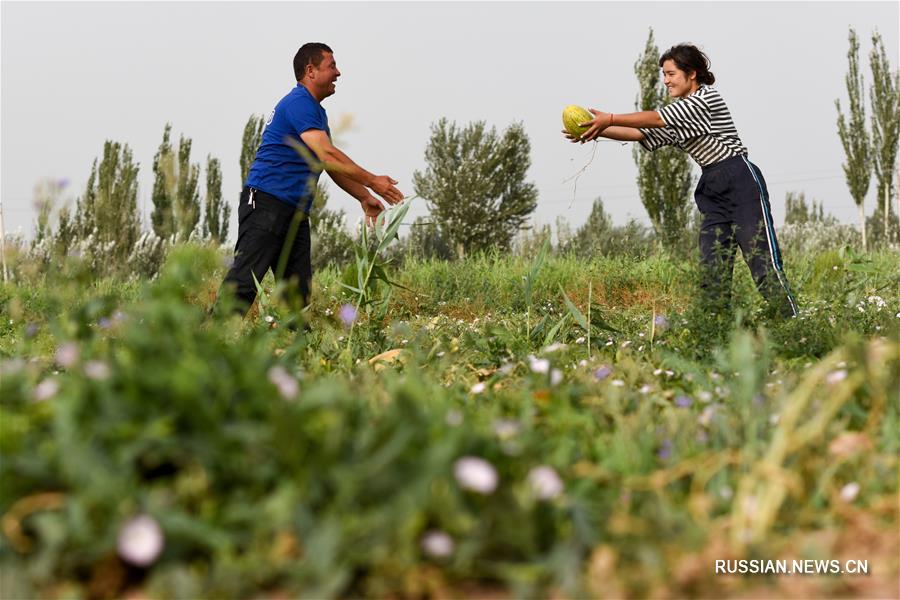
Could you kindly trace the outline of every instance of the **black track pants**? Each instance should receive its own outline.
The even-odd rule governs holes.
[[[739,246],[748,265],[757,288],[767,301],[772,312],[783,317],[797,316],[797,307],[783,270],[780,252],[776,237],[765,181],[760,170],[744,156],[736,156],[704,168],[695,193],[695,200],[703,218],[699,240],[702,266],[701,288],[707,304],[713,312],[726,311],[730,308],[732,278],[735,247]]]
[[[257,292],[254,276],[260,283],[271,268],[277,279],[288,281],[286,293],[290,300],[296,299],[305,305],[309,297],[312,275],[310,229],[308,215],[271,195],[245,187],[241,193],[238,211],[238,235],[233,263],[223,282],[223,288],[232,290],[236,297],[238,310],[245,313],[254,302]],[[283,272],[279,272],[279,261],[283,261]]]

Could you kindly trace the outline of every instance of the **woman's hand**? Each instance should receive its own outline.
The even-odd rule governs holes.
[[[579,126],[589,128],[578,139],[572,141],[579,141],[583,142],[595,140],[604,130],[612,124],[612,114],[596,110],[592,108],[588,110],[596,117],[592,120],[584,123],[580,123]]]

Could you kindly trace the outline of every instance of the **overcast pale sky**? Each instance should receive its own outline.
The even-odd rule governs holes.
[[[652,27],[661,51],[678,42],[694,42],[710,56],[717,86],[729,106],[742,139],[767,178],[777,224],[782,222],[786,191],[804,191],[841,220],[856,223],[856,210],[842,176],[843,153],[836,130],[836,97],[846,106],[847,29],[854,26],[861,39],[861,58],[868,87],[870,36],[877,27],[895,70],[898,66],[899,2],[330,2],[163,2],[2,2],[2,203],[5,231],[33,235],[33,186],[43,178],[70,180],[65,197],[74,204],[106,139],[128,143],[141,167],[139,200],[145,215],[151,210],[152,162],[166,122],[172,122],[174,135],[192,137],[195,163],[212,154],[223,163],[223,194],[234,204],[240,188],[238,159],[243,128],[250,114],[265,114],[295,85],[291,64],[296,49],[306,41],[322,41],[333,47],[341,74],[336,94],[322,102],[333,126],[343,114],[352,114],[355,125],[338,140],[350,157],[372,172],[394,176],[405,194],[413,195],[412,174],[425,169],[424,154],[431,123],[443,116],[462,124],[481,119],[500,129],[521,120],[532,143],[530,178],[540,193],[534,220],[543,225],[563,216],[573,227],[584,222],[597,195],[617,222],[647,218],[638,197],[630,145],[600,143],[592,163],[576,182],[567,181],[589,161],[594,148],[568,144],[559,133],[561,108],[571,103],[617,112],[632,112],[637,89],[633,66]],[[356,202],[332,185],[332,208],[343,208],[354,222],[360,213]],[[424,201],[416,198],[409,218],[428,213]],[[868,213],[875,207],[873,189],[866,203]]]

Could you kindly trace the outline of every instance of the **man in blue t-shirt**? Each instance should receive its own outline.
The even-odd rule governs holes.
[[[233,288],[238,302],[237,308],[244,314],[256,298],[256,285],[271,268],[277,279],[287,280],[289,297],[299,296],[302,303],[308,302],[312,275],[309,215],[317,187],[319,173],[324,168],[337,185],[359,201],[367,219],[372,220],[384,210],[384,204],[368,190],[373,191],[390,204],[397,204],[404,196],[394,185],[399,182],[385,175],[376,176],[358,165],[332,144],[326,112],[320,102],[335,92],[335,84],[340,74],[331,49],[323,43],[307,43],[300,48],[292,61],[298,85],[278,103],[267,121],[258,150],[241,194],[238,215],[239,226],[234,262],[222,285]]]

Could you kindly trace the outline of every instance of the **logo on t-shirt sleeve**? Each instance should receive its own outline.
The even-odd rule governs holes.
[[[273,108],[269,115],[265,124],[267,126],[269,126],[272,122],[274,118],[275,113],[275,109]]]

